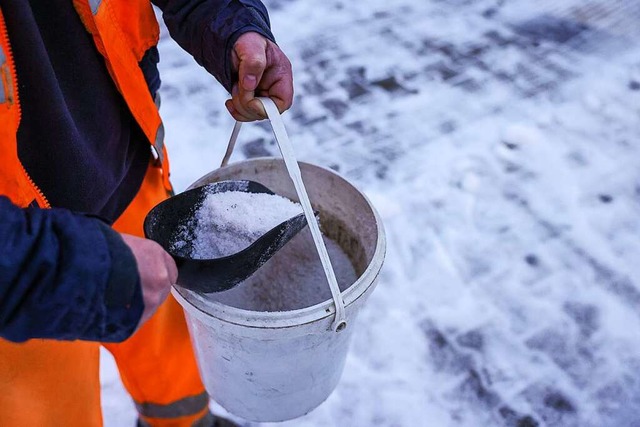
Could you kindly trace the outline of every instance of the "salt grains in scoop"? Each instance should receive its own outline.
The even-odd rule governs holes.
[[[205,199],[195,215],[196,224],[191,256],[194,259],[207,259],[218,258],[234,254],[243,250],[264,234],[281,223],[303,212],[300,205],[281,196],[262,193],[235,192],[210,193]]]

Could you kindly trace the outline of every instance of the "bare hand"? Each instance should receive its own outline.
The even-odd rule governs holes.
[[[260,101],[255,96],[266,96],[273,100],[281,113],[290,108],[293,98],[293,82],[291,64],[286,56],[277,45],[255,32],[249,32],[240,36],[234,46],[232,56],[233,66],[239,77],[232,90],[232,99],[226,100],[226,106],[230,113],[236,120],[244,122],[265,119],[266,113]]]
[[[136,260],[141,283],[144,303],[144,310],[138,328],[146,322],[155,312],[168,296],[172,284],[176,283],[178,272],[174,261],[171,257],[160,245],[153,241],[126,234],[120,234],[124,241],[129,247],[133,253]]]

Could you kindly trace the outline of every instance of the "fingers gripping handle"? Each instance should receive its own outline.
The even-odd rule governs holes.
[[[302,207],[324,270],[331,292],[335,308],[335,315],[332,324],[332,330],[338,332],[346,328],[345,308],[335,274],[315,216],[301,176],[300,170],[290,141],[279,112],[275,104],[269,97],[258,97],[264,107],[273,130],[274,135],[289,174],[292,180]],[[226,165],[234,148],[241,126],[241,122],[236,122],[221,167]]]

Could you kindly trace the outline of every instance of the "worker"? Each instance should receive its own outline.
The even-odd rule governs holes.
[[[225,424],[209,412],[209,398],[200,379],[181,308],[168,293],[178,274],[173,260],[158,244],[143,238],[142,223],[147,211],[172,194],[163,126],[158,112],[160,79],[157,68],[159,28],[150,0],[0,0],[0,390],[0,426],[101,426],[99,359],[101,343],[114,355],[123,383],[138,409],[138,426],[212,426]],[[259,0],[155,0],[171,36],[232,94],[225,106],[236,120],[251,121],[266,117],[257,96],[271,96],[281,112],[289,108],[293,97],[291,64],[274,41],[266,8]]]

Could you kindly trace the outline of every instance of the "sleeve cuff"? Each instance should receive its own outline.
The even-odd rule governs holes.
[[[209,24],[207,33],[208,42],[203,43],[203,48],[207,50],[207,54],[202,55],[204,67],[217,78],[227,91],[231,92],[235,77],[232,71],[232,52],[234,44],[242,34],[253,31],[258,33],[275,43],[275,39],[271,31],[267,11],[260,2],[252,1],[235,1],[229,3],[224,11]],[[215,51],[224,55],[224,61],[214,55]]]
[[[139,275],[135,258],[131,250],[118,233],[105,224],[100,223],[100,230],[103,234],[107,243],[111,262],[111,269],[104,293],[104,302],[106,313],[103,342],[117,342],[126,339],[135,331],[144,310],[144,305]]]

